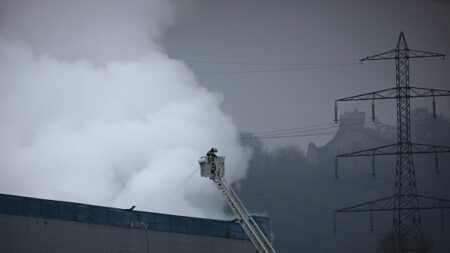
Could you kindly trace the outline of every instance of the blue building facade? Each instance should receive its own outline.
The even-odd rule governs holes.
[[[71,252],[67,246],[78,249],[73,252],[201,252],[227,252],[224,250],[237,250],[241,252],[256,252],[240,225],[236,222],[197,218],[139,211],[135,211],[76,203],[41,199],[10,195],[0,194],[0,252]],[[270,238],[270,219],[263,217],[254,217],[263,232]],[[114,244],[120,244],[121,238],[127,238],[128,245],[115,248]],[[78,233],[92,234],[87,240],[83,242],[83,236]],[[90,243],[89,241],[96,237],[100,239]],[[36,241],[36,237],[41,238],[42,244]],[[79,238],[74,241],[69,238]],[[130,235],[136,234],[135,239]],[[22,247],[27,244],[31,247]]]

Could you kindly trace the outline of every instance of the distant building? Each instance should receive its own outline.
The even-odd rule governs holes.
[[[364,130],[365,126],[365,121],[366,113],[364,112],[360,112],[356,109],[352,112],[346,112],[341,115],[339,121],[339,130],[341,130],[345,132],[347,131],[351,131]]]
[[[158,253],[169,252],[173,253],[180,252],[194,253],[209,252],[257,252],[239,224],[235,222],[196,218],[129,210],[67,202],[47,200],[10,195],[0,194],[0,252],[16,253],[29,252],[42,252],[111,253],[154,252]],[[262,217],[253,217],[264,233],[270,238],[270,219]]]
[[[315,143],[312,142],[308,144],[306,159],[308,164],[311,165],[317,164],[319,160],[319,150]]]
[[[356,109],[353,111],[344,112],[340,117],[338,130],[333,138],[325,145],[318,148],[319,157],[322,157],[320,160],[326,160],[322,156],[326,156],[334,161],[334,157],[339,154],[355,151],[361,149],[368,148],[372,144],[374,140],[379,140],[377,133],[366,127],[366,112],[361,112]]]

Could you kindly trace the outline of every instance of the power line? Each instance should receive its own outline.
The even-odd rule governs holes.
[[[319,127],[332,124],[331,122],[329,123],[325,123],[313,125],[303,126],[296,127],[290,128],[285,129],[275,130],[262,131],[249,134],[247,135],[261,135],[273,133],[283,132],[287,131],[287,132],[295,130],[305,129]]]
[[[354,65],[360,65],[362,62],[356,62],[352,61],[346,62],[291,62],[282,62],[260,61],[233,61],[235,60],[228,61],[216,60],[194,59],[177,59],[187,63],[197,64],[220,65],[230,65],[253,66],[324,66],[345,65],[349,64]],[[423,59],[414,59],[414,61],[436,61],[436,59],[427,59],[421,58]],[[384,61],[380,61],[375,63],[377,64],[389,63],[390,62]],[[449,62],[445,58],[444,61]]]
[[[239,137],[242,139],[256,138],[261,139],[270,139],[283,138],[298,137],[317,136],[334,134],[337,132],[323,132],[318,130],[325,130],[330,129],[338,127],[329,123],[323,123],[314,125],[297,127],[277,130],[271,130],[258,132],[254,133],[244,134]],[[339,127],[343,127],[366,135],[380,140],[381,141],[391,141],[372,133],[354,128],[347,124],[340,123]],[[373,123],[387,127],[393,129],[397,128],[396,127],[380,121],[376,119]],[[415,123],[420,122],[429,122],[436,119],[427,118],[425,119],[420,119],[411,121]],[[437,122],[446,124],[450,124],[450,123],[443,119]],[[368,119],[364,122],[372,122],[372,120]]]
[[[194,74],[199,75],[223,75],[244,74],[263,73],[284,72],[297,71],[302,70],[323,69],[327,68],[338,67],[351,66],[360,65],[360,63],[340,63],[342,64],[338,64],[308,65],[298,65],[297,67],[283,68],[262,69],[248,70],[223,71],[198,72],[194,72]]]
[[[348,64],[355,65],[356,65],[361,63],[353,62],[339,62],[317,63],[310,63],[288,62],[276,62],[254,61],[229,61],[207,60],[196,60],[182,59],[183,62],[198,64],[202,64],[225,65],[233,65],[256,66],[325,66],[346,65],[350,65]]]
[[[255,61],[231,61],[209,60],[185,59],[179,59],[182,61],[188,63],[194,64],[215,65],[248,66],[290,66],[290,68],[281,68],[259,69],[248,70],[214,71],[203,71],[195,72],[196,75],[225,75],[248,74],[262,73],[285,72],[303,70],[322,69],[327,68],[349,66],[354,66],[361,65],[361,62],[340,62],[318,63],[285,62],[277,62]],[[393,74],[375,67],[366,64],[362,64],[364,66],[368,66],[379,71],[389,75],[393,75]],[[431,59],[420,59],[423,61]],[[379,63],[387,63],[385,62],[376,62]]]
[[[328,135],[335,134],[335,132],[318,132],[320,133],[304,134],[297,134],[285,135],[269,136],[257,137],[260,139],[270,139],[285,138],[300,137],[315,136]],[[240,137],[243,139],[251,138],[253,137],[248,136],[250,137]]]
[[[194,72],[194,74],[206,76],[223,75],[255,74],[260,73],[288,72],[294,71],[305,70],[323,69],[337,67],[362,65],[391,76],[394,74],[379,68],[363,63],[364,64],[353,62],[345,62],[323,63],[306,63],[284,62],[260,62],[254,61],[256,62],[248,61],[250,62],[228,61],[204,60],[187,60],[180,59],[183,61],[189,63],[197,64],[220,65],[226,65],[249,66],[292,66],[289,68],[279,68],[244,70],[236,70],[214,71],[204,71]],[[416,81],[412,81],[417,84],[422,84]],[[429,60],[431,59],[422,59],[422,61]],[[387,63],[385,62],[376,62],[379,63]]]
[[[276,137],[289,135],[304,134],[309,134],[322,133],[322,130],[335,129],[336,127],[334,126],[330,126],[332,127],[327,127],[314,129],[299,131],[287,132],[283,132],[275,134],[259,135],[257,135],[255,136],[261,138]],[[333,133],[335,133],[334,131]]]
[[[324,127],[320,127],[311,129],[302,129],[286,131],[282,131],[270,133],[262,134],[250,134],[246,136],[250,137],[274,137],[286,135],[299,134],[303,134],[325,130],[336,128],[336,126],[328,126]]]

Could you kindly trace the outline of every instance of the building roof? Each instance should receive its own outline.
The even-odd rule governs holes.
[[[0,194],[0,214],[26,216],[38,218],[62,220],[120,227],[152,230],[177,233],[230,238],[245,240],[249,240],[239,223],[231,221],[216,220],[181,216],[139,211],[133,211],[122,209],[69,202],[41,199],[4,194]],[[253,216],[253,217],[264,234],[270,239],[270,219],[266,217]]]

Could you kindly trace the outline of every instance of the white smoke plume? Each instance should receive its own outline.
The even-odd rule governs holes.
[[[170,59],[164,52],[159,42],[164,30],[174,22],[176,5],[164,0],[102,1],[15,1],[0,2],[0,192],[5,193],[127,208],[134,204],[141,210],[205,217],[222,217],[223,200],[210,181],[199,176],[197,161],[212,145],[227,156],[227,177],[231,182],[245,176],[246,155],[238,143],[237,131],[230,118],[220,110],[221,97],[208,91],[197,83],[194,75],[182,62]]]

